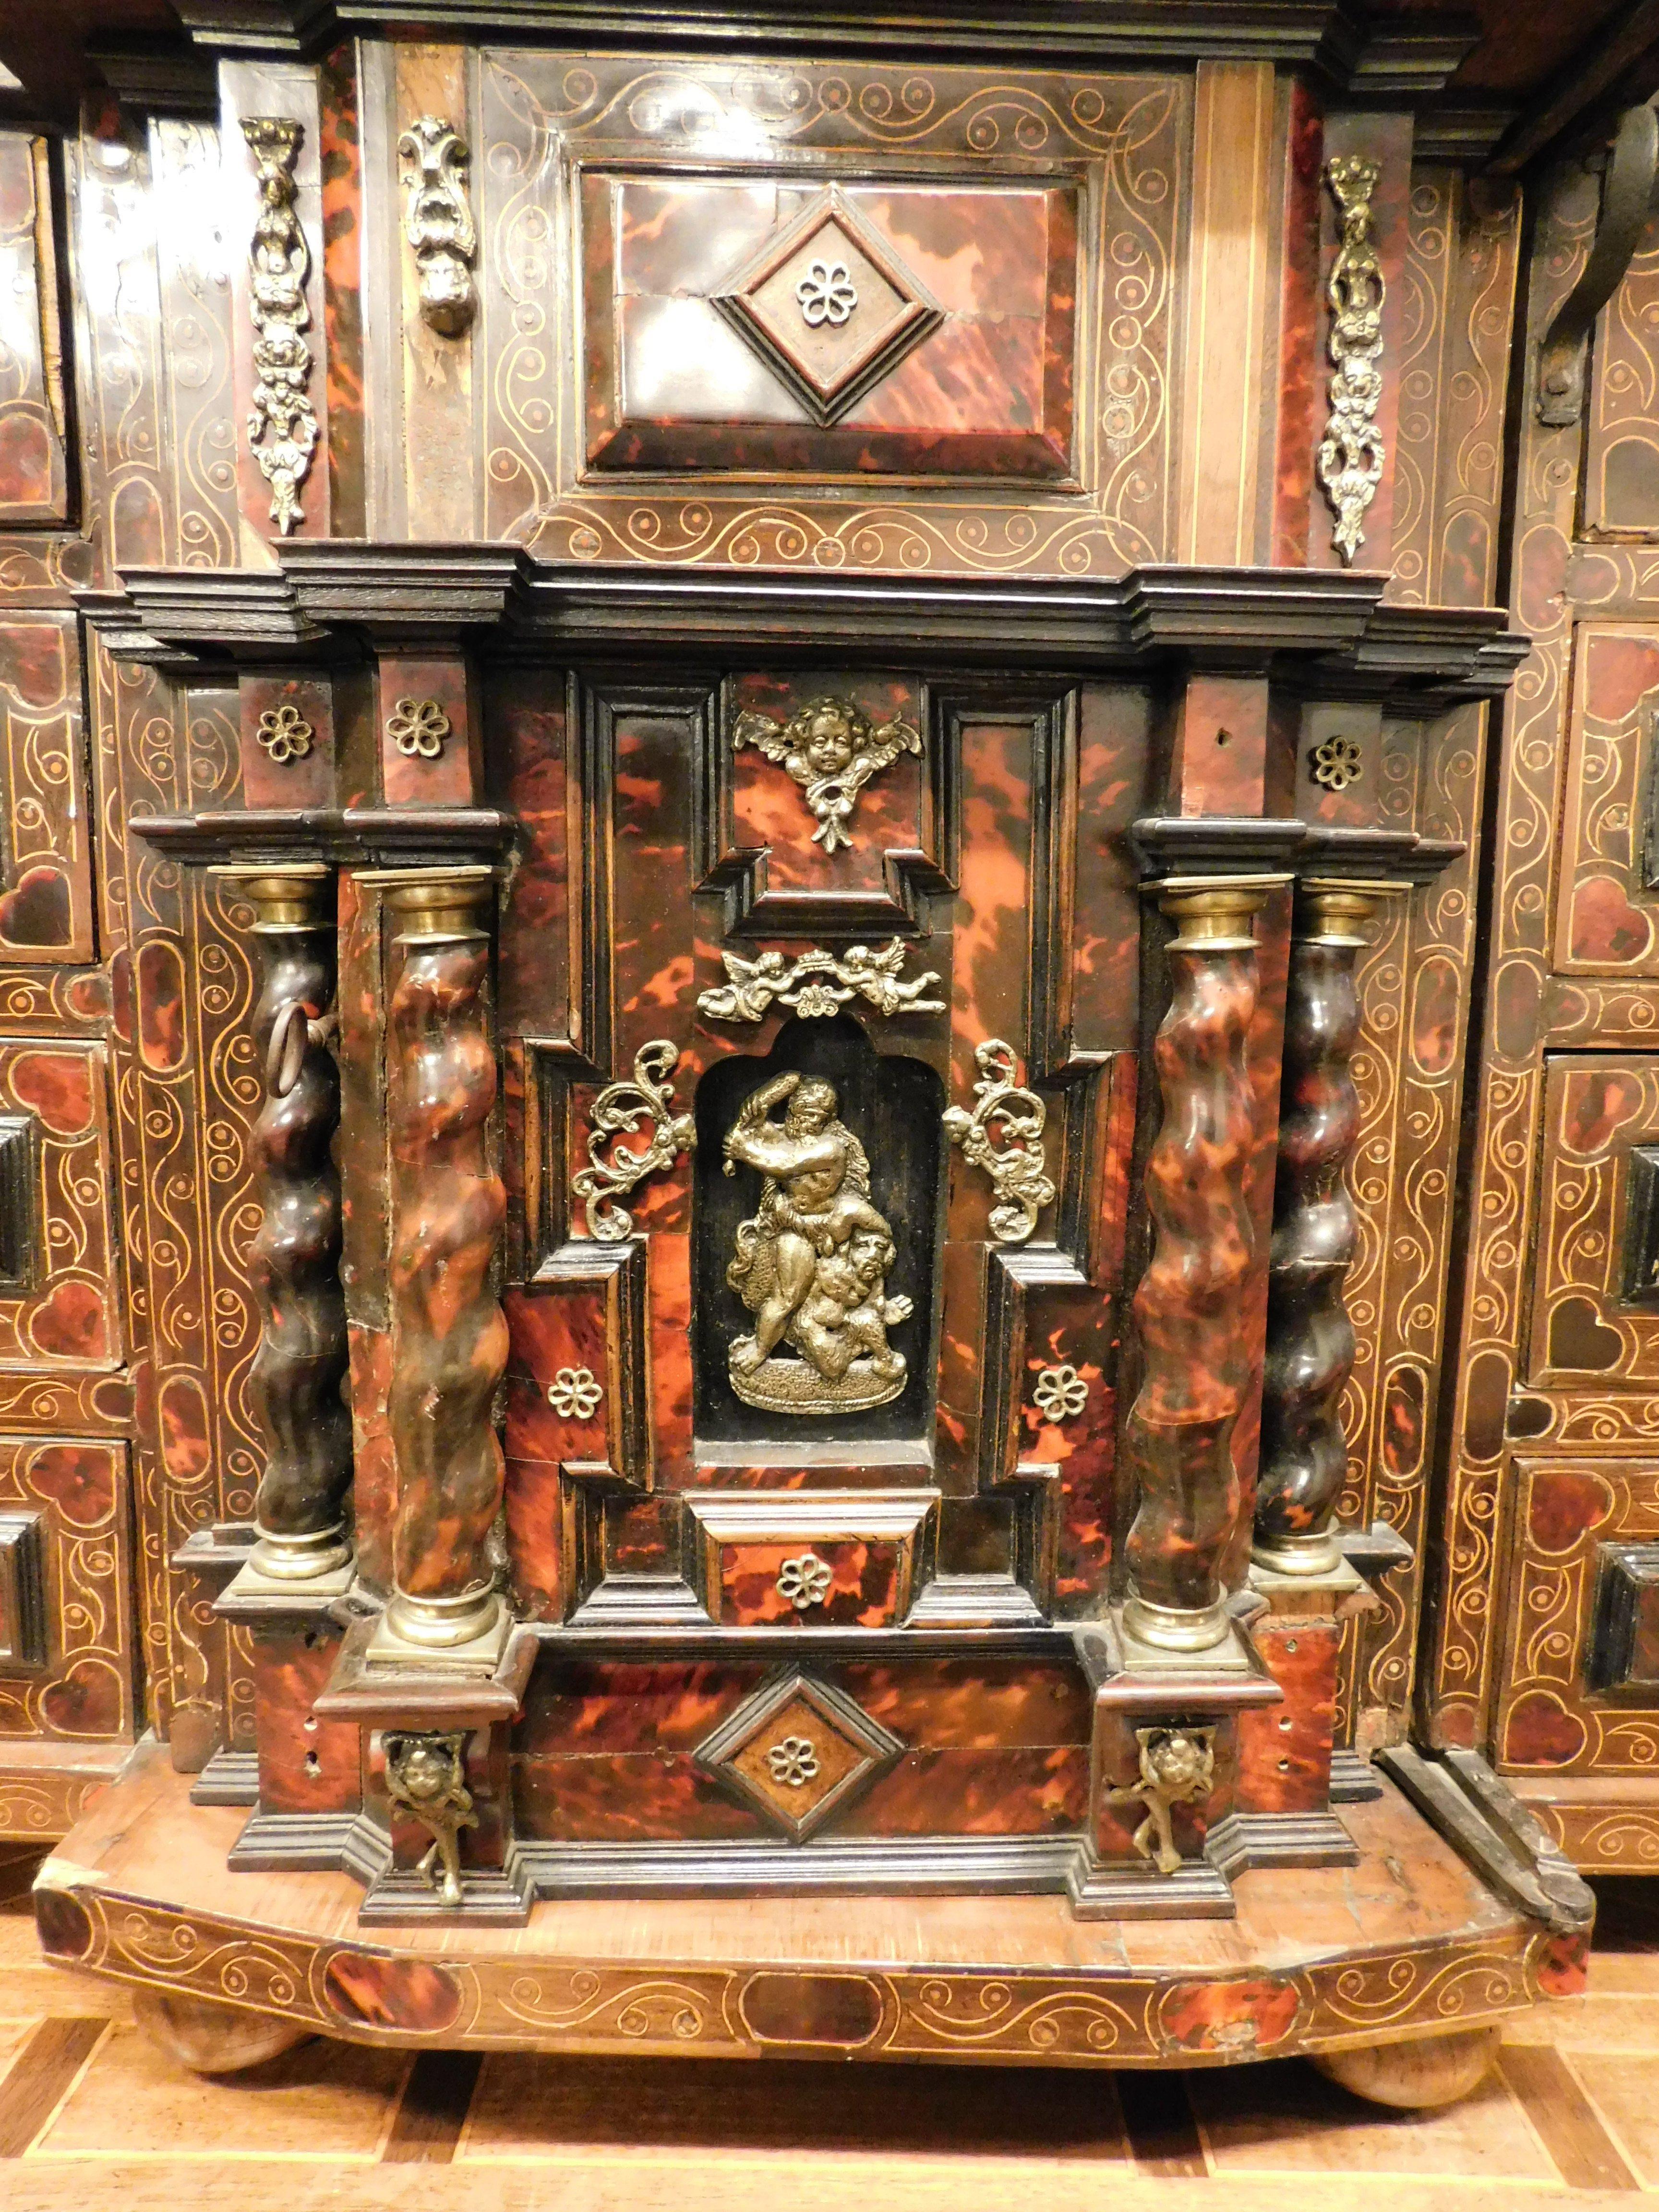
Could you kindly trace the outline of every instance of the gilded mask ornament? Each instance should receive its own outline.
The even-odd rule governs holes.
[[[477,250],[476,229],[467,196],[468,146],[446,119],[429,115],[419,117],[401,136],[398,147],[406,194],[404,230],[419,271],[420,314],[429,327],[447,337],[459,337],[471,324],[477,307],[471,270]]]
[[[784,725],[767,714],[746,709],[738,715],[733,735],[734,751],[752,745],[784,769],[803,791],[819,826],[812,835],[829,854],[853,842],[847,827],[863,786],[905,752],[921,756],[923,743],[918,728],[902,716],[876,726],[854,701],[825,696],[807,702]]]
[[[270,516],[286,537],[303,518],[298,492],[309,470],[319,428],[307,389],[313,363],[304,332],[310,322],[304,289],[310,267],[308,249],[296,211],[295,163],[303,133],[298,120],[279,117],[244,117],[242,134],[256,161],[259,205],[251,248],[253,386],[247,423],[249,447],[272,493]]]
[[[838,1095],[830,1083],[791,1072],[775,1078],[745,1100],[724,1141],[726,1174],[747,1166],[763,1176],[759,1208],[739,1226],[726,1280],[755,1317],[754,1331],[731,1344],[727,1366],[733,1391],[747,1404],[784,1413],[824,1417],[874,1407],[895,1399],[905,1386],[908,1362],[887,1342],[887,1330],[910,1316],[911,1299],[886,1294],[886,1276],[897,1258],[890,1225],[871,1202],[869,1164],[861,1143],[838,1119]],[[780,1104],[786,1109],[781,1123],[769,1118]]]
[[[1172,1834],[1171,1807],[1200,1802],[1209,1796],[1213,1786],[1215,1729],[1155,1728],[1136,1729],[1139,1770],[1137,1782],[1109,1790],[1108,1803],[1139,1803],[1146,1814],[1131,1839],[1139,1856],[1153,1862],[1165,1876],[1176,1873],[1182,1862]]]
[[[441,1904],[453,1911],[463,1903],[459,1838],[461,1830],[477,1826],[471,1794],[465,1785],[466,1731],[453,1732],[389,1732],[384,1736],[385,1769],[388,1796],[393,1807],[426,1828],[434,1839],[416,1869],[422,1879],[439,1890]]]

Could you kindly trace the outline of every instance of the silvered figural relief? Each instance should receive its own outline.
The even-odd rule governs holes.
[[[911,1299],[886,1294],[886,1279],[897,1257],[889,1224],[871,1201],[869,1164],[861,1143],[838,1119],[839,1099],[830,1083],[791,1071],[769,1082],[745,1100],[724,1141],[726,1174],[747,1165],[764,1177],[759,1208],[739,1226],[726,1279],[755,1318],[754,1331],[731,1344],[727,1359],[732,1388],[745,1403],[771,1411],[817,1417],[865,1410],[890,1402],[904,1389],[908,1362],[887,1340],[887,1330],[910,1315]],[[780,1104],[786,1109],[781,1123],[769,1118]]]

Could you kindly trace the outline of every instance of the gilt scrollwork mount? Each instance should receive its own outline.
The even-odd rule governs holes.
[[[870,780],[903,754],[921,755],[921,731],[902,715],[876,725],[853,700],[825,695],[806,702],[785,723],[762,711],[744,710],[737,716],[732,739],[735,752],[751,745],[783,769],[801,789],[818,825],[812,836],[830,855],[852,842],[848,827],[860,794]]]
[[[1332,540],[1345,563],[1352,563],[1364,538],[1363,521],[1382,476],[1386,447],[1376,419],[1382,391],[1382,312],[1386,295],[1371,201],[1381,174],[1379,164],[1361,155],[1336,156],[1326,165],[1326,179],[1342,218],[1340,240],[1326,289],[1331,316],[1328,350],[1334,370],[1329,387],[1330,411],[1316,457],[1317,475],[1337,520]]]
[[[588,1236],[602,1243],[624,1243],[633,1233],[632,1214],[615,1201],[651,1174],[669,1167],[680,1153],[696,1149],[695,1117],[676,1111],[672,1078],[680,1055],[673,1043],[659,1038],[643,1045],[635,1057],[631,1079],[622,1079],[601,1090],[593,1103],[588,1140],[589,1164],[572,1177],[572,1191],[585,1202]],[[642,1150],[619,1144],[605,1156],[614,1139],[638,1130],[648,1124],[651,1139]]]
[[[428,327],[446,337],[460,337],[473,321],[477,302],[472,271],[477,252],[477,231],[470,204],[468,182],[470,149],[447,119],[426,114],[416,118],[400,136],[398,149],[406,197],[404,233],[416,260],[419,279],[419,313]]]
[[[1042,1209],[1054,1201],[1057,1188],[1047,1171],[1043,1138],[1047,1109],[1042,1099],[1018,1082],[1018,1058],[1012,1047],[1000,1039],[988,1039],[977,1047],[975,1058],[981,1074],[975,1085],[973,1109],[952,1105],[942,1117],[948,1136],[969,1161],[988,1174],[998,1197],[988,1218],[993,1240],[1002,1244],[1024,1243],[1033,1235]],[[1001,1142],[994,1141],[992,1129],[1000,1130]]]
[[[272,494],[269,516],[284,537],[304,518],[298,491],[307,477],[319,434],[317,417],[307,392],[313,356],[303,333],[311,321],[304,292],[310,269],[309,251],[296,210],[295,166],[304,130],[297,120],[279,117],[245,117],[240,128],[257,163],[258,207],[251,247],[251,312],[255,334],[252,354],[255,377],[247,422],[249,447]]]

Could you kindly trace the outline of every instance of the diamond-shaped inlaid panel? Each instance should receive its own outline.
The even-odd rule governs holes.
[[[728,280],[712,303],[823,426],[836,422],[942,320],[942,310],[890,245],[833,185],[815,198]]]
[[[746,1802],[773,1820],[793,1841],[802,1842],[900,1757],[904,1746],[836,1686],[792,1669],[772,1677],[735,1710],[696,1749],[697,1762]]]

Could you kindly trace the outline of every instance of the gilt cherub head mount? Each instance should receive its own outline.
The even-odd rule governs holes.
[[[901,715],[878,724],[851,698],[824,694],[806,702],[785,722],[757,709],[739,712],[733,730],[733,751],[752,746],[782,768],[801,790],[818,824],[812,837],[830,854],[853,842],[849,826],[864,786],[904,753],[921,756],[923,738],[915,725]]]

